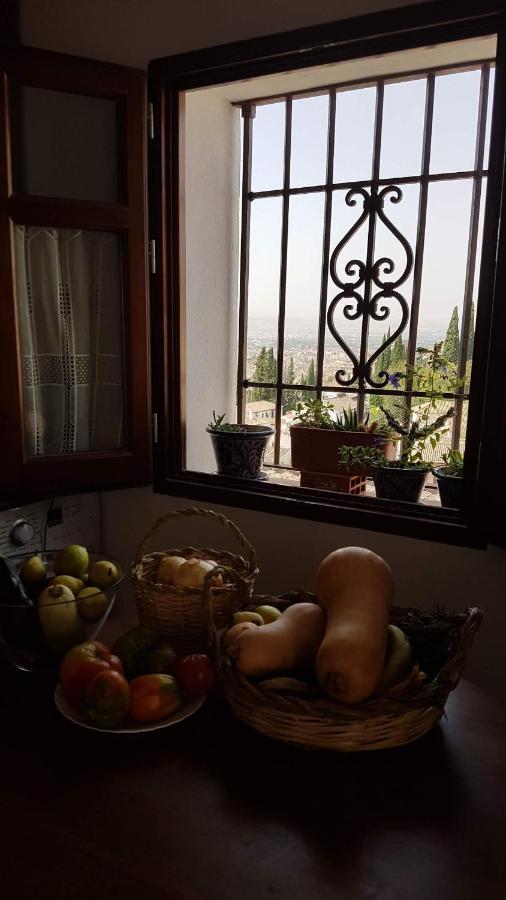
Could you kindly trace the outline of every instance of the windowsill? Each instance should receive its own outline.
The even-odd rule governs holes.
[[[436,505],[434,494],[430,494],[420,503],[405,503],[382,500],[375,497],[372,486],[363,495],[357,496],[331,491],[300,487],[297,483],[291,483],[277,470],[277,475],[264,481],[250,481],[246,479],[233,479],[207,473],[189,471],[179,472],[171,477],[154,477],[154,490],[158,493],[184,497],[217,504],[330,523],[349,528],[355,528],[450,544],[485,549],[486,542],[469,523],[463,513]]]

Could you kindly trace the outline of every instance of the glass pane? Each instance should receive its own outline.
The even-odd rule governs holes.
[[[290,183],[292,187],[298,187],[323,184],[326,179],[328,122],[328,95],[293,100],[292,109],[292,134]]]
[[[438,76],[435,80],[434,111],[430,165],[430,172],[437,173],[472,170],[475,160],[477,121],[481,72],[477,71],[465,72]]]
[[[252,141],[251,186],[252,191],[259,191],[279,189],[283,187],[284,169],[285,108],[284,102],[256,106],[256,114],[253,120]]]
[[[25,418],[25,443],[28,456],[67,454],[97,450],[113,450],[124,446],[124,377],[122,288],[120,236],[112,233],[27,226],[16,226],[16,265],[17,299],[22,363]]]
[[[322,193],[292,196],[290,200],[287,266],[285,318],[284,377],[290,383],[316,383],[316,370],[322,263],[322,247],[325,197]]]
[[[336,94],[336,124],[333,183],[370,179],[372,175],[372,167],[376,95],[376,87],[370,87],[340,92]]]
[[[422,144],[424,126],[426,79],[418,79],[385,85],[384,98],[382,132],[380,172],[382,178],[393,178],[421,174]]]
[[[457,180],[446,182],[435,182],[429,186],[426,231],[423,265],[417,346],[432,347],[436,341],[445,341],[444,354],[451,364],[457,362],[460,339],[469,237],[469,230],[472,190],[472,180]]]
[[[495,85],[495,68],[490,69],[489,84],[489,90],[487,108],[487,116],[484,151],[484,167],[487,168],[489,164],[491,127],[492,121],[492,115],[493,101]]]
[[[249,273],[247,375],[248,379],[263,382],[276,381],[277,367],[277,331],[279,300],[282,198],[266,198],[254,201],[251,206]],[[266,399],[262,396],[255,399]]]
[[[97,201],[118,201],[117,144],[116,122],[117,110],[115,101],[69,93],[23,86],[16,88],[13,98],[14,134],[13,160],[15,192],[35,195]]]

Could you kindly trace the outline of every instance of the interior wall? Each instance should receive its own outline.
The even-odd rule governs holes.
[[[437,601],[455,609],[479,603],[487,614],[467,669],[467,676],[496,694],[506,696],[506,670],[504,660],[506,553],[493,548],[483,552],[284,517],[272,516],[250,511],[222,509],[239,523],[257,548],[261,572],[258,588],[273,591],[312,585],[317,562],[331,549],[346,544],[363,544],[385,556],[393,568],[400,603],[427,607]],[[312,0],[257,0],[252,4],[238,4],[232,0],[188,0],[183,5],[160,0],[37,0],[21,0],[22,39],[25,44],[143,67],[150,58],[380,10],[408,5],[405,0]],[[103,499],[104,548],[126,561],[132,558],[138,542],[156,517],[171,507],[187,505],[184,500],[154,496],[147,488],[105,493]],[[192,543],[210,546],[224,546],[224,542],[214,530],[193,523],[182,526],[179,522],[160,535],[158,547],[174,547]],[[126,588],[123,603],[131,602]]]

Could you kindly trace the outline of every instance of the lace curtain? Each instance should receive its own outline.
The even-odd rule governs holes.
[[[31,456],[115,449],[122,447],[124,433],[123,336],[120,240],[118,235],[92,231],[16,226],[16,267],[18,315],[23,373],[23,389],[26,453]]]

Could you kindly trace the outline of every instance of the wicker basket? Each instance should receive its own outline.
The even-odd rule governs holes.
[[[202,593],[201,589],[175,587],[157,583],[156,574],[160,558],[169,555],[214,560],[224,574],[224,583],[222,587],[210,587],[210,597],[214,620],[219,628],[228,622],[233,611],[250,603],[257,571],[255,550],[237,526],[225,516],[204,508],[186,508],[179,510],[173,510],[158,519],[139,545],[135,560],[131,567],[131,578],[141,624],[153,627],[164,637],[169,640],[178,654],[201,651],[207,648],[208,640],[202,605]],[[190,517],[205,517],[231,531],[245,552],[245,557],[226,551],[190,547],[146,553],[149,543],[163,525],[170,521],[185,519]]]
[[[432,680],[407,689],[405,693],[390,698],[382,697],[351,706],[340,704],[324,697],[317,689],[312,697],[292,696],[263,686],[250,680],[236,670],[232,661],[220,654],[220,636],[204,591],[203,599],[213,652],[221,672],[223,688],[228,702],[235,715],[244,722],[263,734],[298,746],[343,751],[359,751],[391,748],[414,741],[430,730],[441,718],[448,695],[456,686],[462,674],[466,655],[482,619],[482,611],[474,607],[461,614],[437,613],[438,621],[453,624],[450,650],[445,662]],[[283,608],[294,602],[315,600],[315,594],[294,592],[281,597],[257,596],[255,600],[257,604],[267,603]],[[391,622],[401,627],[414,617],[424,614],[419,610],[394,607],[391,612]]]

